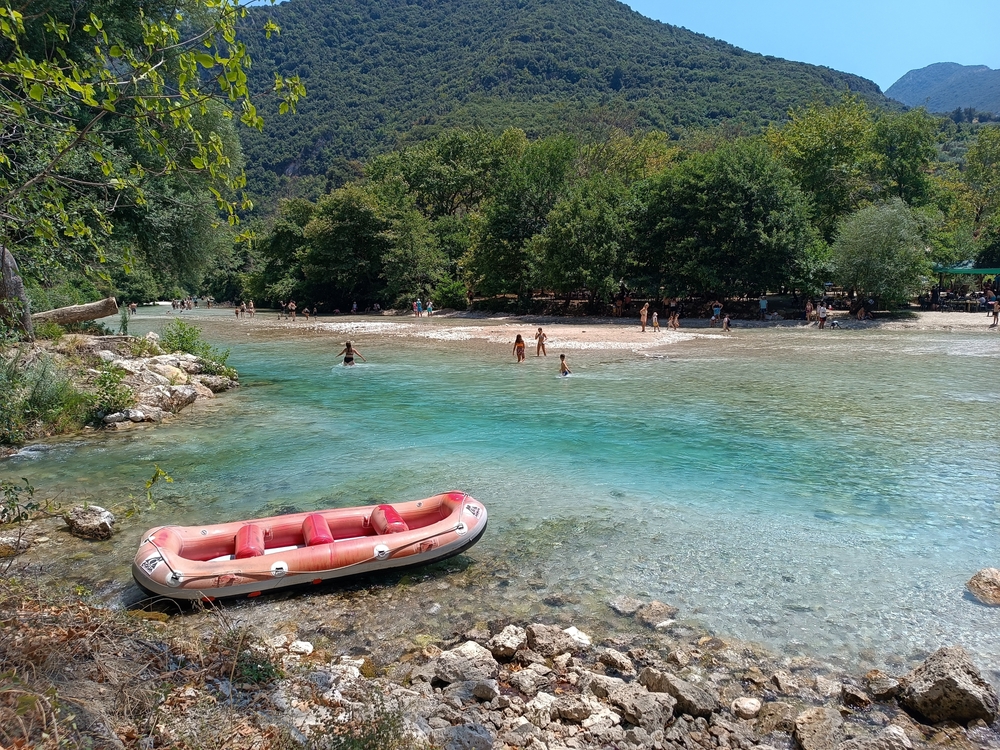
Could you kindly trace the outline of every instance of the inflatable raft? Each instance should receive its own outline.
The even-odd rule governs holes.
[[[211,599],[240,596],[255,597],[267,591],[378,571],[424,564],[457,555],[475,544],[487,528],[486,506],[462,492],[451,492],[416,501],[299,513],[207,526],[164,526],[151,529],[143,537],[132,567],[133,579],[146,593],[177,599]]]

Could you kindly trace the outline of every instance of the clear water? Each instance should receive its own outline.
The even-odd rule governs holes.
[[[129,591],[128,565],[141,530],[158,523],[227,520],[278,511],[416,498],[458,487],[488,505],[492,523],[483,541],[467,554],[472,575],[498,584],[477,584],[473,612],[479,619],[539,611],[539,600],[553,592],[568,593],[581,617],[619,593],[657,598],[680,607],[680,617],[718,633],[759,642],[784,653],[813,655],[855,666],[918,658],[941,645],[963,644],[995,682],[1000,672],[1000,611],[982,606],[965,593],[964,583],[980,568],[1000,565],[1000,464],[997,447],[999,337],[983,332],[745,330],[730,339],[695,338],[637,352],[610,348],[569,350],[574,376],[560,380],[555,356],[515,366],[507,344],[467,338],[461,321],[428,321],[425,338],[399,337],[393,322],[351,335],[370,362],[351,369],[336,366],[344,331],[263,330],[203,312],[195,316],[213,342],[231,347],[244,387],[155,428],[54,442],[44,451],[28,451],[0,466],[3,475],[26,476],[47,496],[112,503],[140,494],[155,462],[176,479],[157,490],[161,504],[127,527],[114,544],[95,545],[54,564],[52,573],[103,581],[108,597]],[[132,329],[158,328],[164,321],[147,315],[136,318]],[[463,598],[460,584],[439,597]]]

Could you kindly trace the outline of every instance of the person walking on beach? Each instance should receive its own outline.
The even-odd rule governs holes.
[[[512,354],[516,357],[517,363],[521,363],[525,361],[525,343],[521,335],[522,334],[517,334],[513,347]]]
[[[422,301],[418,298],[416,302],[417,313],[417,317],[422,317],[423,313],[423,308]]]
[[[547,353],[545,343],[547,339],[547,335],[543,331],[542,327],[539,327],[534,337],[537,343],[536,350],[536,357],[541,356],[547,356]]]
[[[351,341],[346,341],[344,349],[336,356],[344,355],[343,366],[354,366],[355,362],[354,361],[355,356],[360,357],[363,361],[367,362],[367,361],[357,348],[354,348]]]
[[[671,304],[669,324],[673,330],[678,330],[680,326],[679,323],[679,317],[681,313],[681,304],[679,298],[674,298]]]
[[[427,313],[427,317],[432,317],[433,313],[433,304],[432,300],[429,299],[427,303],[427,307],[426,309]]]
[[[571,372],[566,361],[566,354],[560,354],[560,376],[564,377],[570,375]]]
[[[287,306],[287,313],[290,317],[294,323],[296,319],[296,314],[297,306],[294,300],[290,300]]]
[[[710,320],[710,327],[714,327],[717,322],[721,322],[721,318],[722,304],[718,300],[714,300],[712,304],[712,316]]]
[[[658,314],[655,310],[652,314],[652,323],[653,331],[657,333],[660,331],[659,319],[658,318]]]
[[[641,332],[645,332],[648,313],[649,304],[645,303],[640,311],[640,316]]]
[[[722,321],[722,332],[730,332],[730,314],[726,313]]]
[[[993,321],[990,327],[995,329],[1000,323],[1000,299],[994,299],[992,309]]]
[[[825,325],[828,315],[828,310],[825,303],[825,300],[821,300],[817,310],[819,322],[818,325],[819,329],[823,329]]]

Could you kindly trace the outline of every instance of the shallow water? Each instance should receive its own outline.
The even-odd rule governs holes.
[[[142,529],[162,522],[210,522],[290,510],[416,498],[460,488],[485,502],[492,516],[486,538],[459,562],[458,584],[435,591],[436,600],[481,619],[539,612],[546,595],[572,593],[566,608],[584,618],[617,593],[655,597],[680,607],[681,618],[718,633],[760,642],[782,653],[814,655],[853,667],[919,658],[941,645],[962,643],[996,682],[1000,663],[1000,611],[980,605],[965,593],[964,584],[978,569],[1000,564],[997,442],[999,337],[984,332],[834,331],[775,328],[737,331],[731,339],[682,337],[655,348],[560,348],[556,339],[549,352],[567,351],[575,374],[561,380],[556,356],[514,365],[507,344],[468,339],[462,321],[428,321],[423,337],[398,338],[401,323],[366,324],[350,333],[370,362],[346,369],[335,364],[346,333],[261,330],[204,311],[189,318],[205,325],[208,339],[231,348],[244,387],[159,427],[58,441],[0,464],[0,474],[28,477],[45,496],[110,504],[144,493],[143,483],[157,463],[176,480],[155,489],[160,502],[109,544],[97,544],[55,563],[50,572],[97,584],[107,600],[134,597],[127,567]],[[147,313],[133,320],[133,333],[164,324]],[[397,627],[428,627],[426,612]]]

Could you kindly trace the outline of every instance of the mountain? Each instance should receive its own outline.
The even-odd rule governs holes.
[[[966,66],[955,63],[937,63],[906,73],[885,92],[887,96],[912,107],[923,106],[932,112],[950,112],[958,108],[967,108],[1000,114],[1000,71],[984,66]]]
[[[299,192],[321,189],[329,172],[332,181],[352,176],[350,161],[430,136],[449,126],[520,127],[533,136],[609,121],[679,135],[686,129],[725,122],[753,131],[784,119],[789,108],[817,101],[832,102],[849,89],[875,104],[888,104],[876,85],[866,79],[825,68],[756,54],[687,30],[644,17],[615,0],[291,0],[278,6],[252,9],[243,35],[255,60],[250,85],[265,91],[273,82],[272,70],[301,76],[309,91],[296,116],[279,117],[266,105],[261,108],[267,122],[265,133],[248,132],[244,140],[251,190],[266,197],[288,192],[287,178],[297,177]],[[281,27],[281,33],[266,41],[259,29],[269,16]]]

